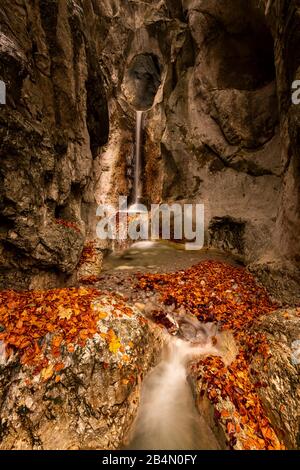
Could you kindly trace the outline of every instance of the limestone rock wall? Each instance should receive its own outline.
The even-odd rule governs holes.
[[[109,123],[106,97],[103,82],[103,77],[97,51],[99,12],[92,1],[77,2],[60,0],[20,1],[3,1],[0,6],[0,77],[7,84],[7,105],[0,108],[0,208],[1,220],[0,243],[0,286],[26,288],[43,287],[66,283],[77,265],[85,239],[92,229],[91,217],[95,211],[95,201],[93,189],[94,169],[97,163],[99,149],[108,139]]]
[[[144,200],[149,203],[168,201],[205,203],[206,244],[240,255],[261,280],[273,289],[275,297],[282,296],[282,291],[288,291],[286,299],[290,302],[299,300],[299,177],[297,139],[299,124],[299,109],[291,104],[291,85],[298,75],[297,34],[298,2],[270,1],[221,1],[188,0],[180,1],[123,2],[115,11],[103,10],[104,17],[112,19],[102,53],[109,68],[106,75],[111,84],[109,94],[112,134],[108,145],[103,151],[103,172],[96,189],[96,197],[99,202],[108,199],[116,203],[118,194],[132,194],[135,111],[129,104],[131,88],[126,73],[140,54],[155,56],[159,65],[160,85],[152,106],[144,117]],[[137,77],[142,82],[147,79],[141,75]]]
[[[168,201],[205,203],[206,244],[240,255],[263,282],[285,274],[280,290],[293,286],[288,299],[296,299],[299,280],[299,164],[298,151],[299,107],[291,104],[291,84],[299,75],[299,1],[268,0],[223,0],[154,0],[140,1],[72,0],[9,1],[1,2],[0,77],[8,83],[8,106],[0,108],[1,135],[0,208],[2,218],[0,265],[4,286],[20,279],[19,285],[31,287],[42,283],[41,268],[45,272],[43,284],[65,282],[76,267],[85,238],[93,235],[95,227],[95,203],[108,202],[116,203],[119,195],[132,196],[135,129],[135,106],[141,109],[154,104],[144,115],[143,176],[144,198],[147,203]]]
[[[298,403],[300,394],[299,378],[300,356],[300,330],[299,317],[300,313],[299,309],[282,309],[264,317],[255,325],[254,330],[265,333],[270,349],[270,357],[266,360],[257,354],[252,358],[251,369],[252,375],[255,380],[265,384],[265,386],[258,389],[258,392],[264,406],[273,424],[278,431],[278,435],[285,443],[288,449],[299,449],[300,445],[300,420]]]

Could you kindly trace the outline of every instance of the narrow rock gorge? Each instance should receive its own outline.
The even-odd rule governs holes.
[[[133,448],[132,431],[139,418],[152,375],[163,368],[166,352],[176,350],[171,340],[202,344],[179,371],[186,370],[190,407],[200,423],[213,437],[206,445],[218,449],[300,449],[299,384],[300,308],[300,107],[291,96],[300,78],[300,0],[20,0],[0,0],[0,83],[5,84],[6,97],[0,107],[0,449],[110,449]],[[151,204],[204,204],[204,246],[198,251],[183,250],[186,239],[132,243],[97,238],[98,206],[105,204],[118,208],[120,195],[149,208]]]

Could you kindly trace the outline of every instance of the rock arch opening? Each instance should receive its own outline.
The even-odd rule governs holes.
[[[137,55],[132,59],[125,74],[123,85],[123,91],[128,102],[138,111],[146,111],[152,107],[157,93],[161,83],[161,67],[158,59],[156,55],[148,53]]]

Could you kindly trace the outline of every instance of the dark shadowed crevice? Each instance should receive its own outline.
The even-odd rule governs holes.
[[[100,148],[108,142],[109,132],[109,119],[108,106],[104,87],[102,74],[99,61],[97,59],[96,52],[91,47],[87,47],[86,49],[88,61],[88,78],[86,82],[87,100],[87,126],[90,138],[90,146],[93,157],[95,158]]]
[[[50,71],[52,78],[55,74],[55,58],[60,56],[62,52],[61,48],[57,40],[56,31],[57,33],[58,13],[58,4],[57,0],[39,0],[39,5],[41,21],[42,26],[45,32],[49,54],[51,61]],[[59,107],[59,90],[54,80],[53,86],[53,90],[55,98],[55,114],[56,124],[59,125],[61,124],[61,115]]]
[[[166,4],[169,11],[170,16],[173,18],[177,18],[181,20],[182,21],[184,21],[184,16],[182,2],[181,0],[166,0]]]
[[[225,13],[226,9],[218,18],[213,16],[205,11],[203,13],[210,23],[211,27],[210,36],[213,41],[213,47],[209,48],[209,52],[207,58],[208,63],[215,68],[218,89],[256,90],[272,82],[275,78],[274,41],[270,30],[266,22],[265,17],[260,10],[252,6],[250,1],[249,4],[242,6],[241,15],[237,15],[236,21],[229,21],[228,17]],[[227,2],[232,4],[232,9],[236,8],[239,12],[240,6],[234,2]],[[229,12],[229,4],[227,8]]]
[[[158,58],[154,54],[150,54],[140,54],[134,57],[130,63],[126,73],[123,86],[125,95],[130,104],[136,109],[139,110],[144,111],[148,109],[152,106],[159,87],[161,83],[161,69]]]
[[[231,88],[243,90],[254,90],[262,87],[275,79],[275,72],[273,48],[273,44],[271,36],[266,30],[257,36],[254,31],[247,32],[239,34],[228,34],[224,33],[220,39],[218,48],[219,64],[218,88]]]
[[[231,217],[216,217],[211,220],[209,227],[210,246],[221,250],[226,252],[230,252],[239,255],[244,255],[245,245],[244,239],[245,233],[245,222],[240,220],[235,219]]]

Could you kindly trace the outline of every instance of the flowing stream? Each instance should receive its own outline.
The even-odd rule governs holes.
[[[221,449],[212,431],[196,408],[192,390],[187,380],[187,364],[193,357],[209,355],[222,355],[211,343],[211,338],[207,331],[207,339],[200,345],[193,345],[181,339],[171,337],[168,344],[162,360],[157,367],[153,369],[143,383],[139,412],[133,427],[132,436],[128,449],[159,450],[210,450]]]
[[[161,450],[214,450],[224,448],[224,443],[219,440],[220,436],[216,437],[206,419],[196,407],[195,399],[188,377],[188,365],[191,360],[208,355],[220,355],[227,366],[235,359],[237,351],[233,335],[227,331],[218,331],[217,325],[211,323],[203,324],[194,319],[197,325],[187,323],[181,326],[177,336],[172,336],[166,331],[166,344],[161,361],[148,375],[142,383],[140,402],[138,413],[129,435],[124,443],[126,449]],[[238,264],[233,258],[213,250],[186,251],[182,245],[164,241],[139,241],[121,252],[111,253],[104,261],[101,285],[103,289],[116,291],[125,295],[130,303],[141,302],[145,304],[145,315],[147,306],[153,302],[153,294],[142,291],[133,287],[136,280],[136,273],[145,272],[172,272],[185,269],[202,261],[210,259],[225,261],[234,265]]]
[[[142,131],[143,119],[143,111],[136,111],[136,134],[135,157],[135,163],[134,186],[134,203],[137,204],[141,196],[141,158]]]

